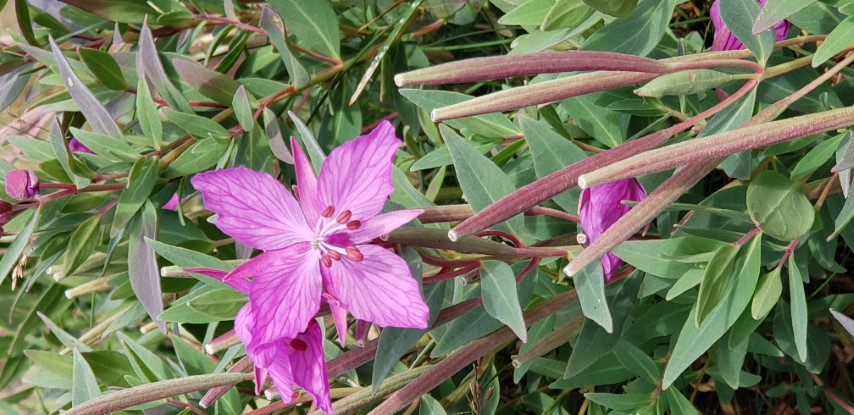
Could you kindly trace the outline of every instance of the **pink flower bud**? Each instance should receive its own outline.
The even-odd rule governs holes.
[[[68,144],[70,151],[75,152],[81,153],[96,154],[96,153],[82,143],[76,138],[72,138]]]
[[[729,29],[725,24],[721,16],[719,2],[715,0],[710,9],[711,19],[715,29],[713,44],[711,49],[715,51],[736,50],[743,49],[744,45]],[[785,40],[792,25],[788,21],[783,20],[773,26],[777,41]],[[757,0],[760,5],[764,6],[767,0]]]
[[[39,177],[31,170],[18,169],[8,172],[5,178],[5,190],[8,195],[14,199],[24,201],[29,200],[39,192]]]
[[[632,178],[609,183],[605,183],[584,189],[581,194],[578,211],[582,228],[586,234],[588,243],[591,243],[597,239],[613,224],[632,208],[623,204],[622,200],[640,201],[646,198],[646,192],[636,179]],[[602,256],[601,260],[606,281],[610,281],[617,269],[623,262],[613,254],[609,253]]]

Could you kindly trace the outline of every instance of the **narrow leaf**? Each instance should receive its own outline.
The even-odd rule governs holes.
[[[73,352],[72,387],[71,396],[72,406],[77,406],[87,401],[101,396],[97,381],[91,368],[83,357],[78,349],[74,347]]]
[[[804,285],[799,268],[795,262],[795,255],[790,255],[787,262],[788,272],[788,278],[790,301],[790,307],[791,315],[793,336],[800,362],[806,362],[807,358],[807,319],[808,313]]]
[[[499,261],[484,261],[481,273],[481,292],[484,306],[488,314],[510,327],[523,343],[527,341],[527,332],[523,315],[517,292],[514,273],[507,263]]]
[[[142,75],[139,79],[137,87],[136,102],[137,119],[144,134],[155,149],[159,149],[162,143],[163,133],[162,121],[161,121],[155,104],[151,95],[146,76]]]
[[[573,275],[573,283],[578,293],[579,301],[584,315],[598,324],[609,333],[613,333],[613,320],[606,300],[604,289],[604,276],[601,263],[597,261],[587,266],[580,272]]]
[[[247,132],[252,131],[254,124],[254,120],[252,111],[247,93],[245,87],[241,85],[237,90],[233,96],[232,105],[234,109],[235,115],[242,129]]]

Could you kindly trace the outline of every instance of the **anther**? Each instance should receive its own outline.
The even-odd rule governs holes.
[[[361,222],[357,220],[353,220],[346,223],[346,226],[348,230],[355,230],[360,228],[361,226]]]
[[[335,209],[332,205],[328,206],[321,212],[321,216],[324,217],[331,217],[334,213]]]
[[[295,349],[299,351],[306,351],[308,347],[307,344],[303,341],[299,339],[292,339],[290,343],[290,346]]]
[[[332,264],[332,260],[329,256],[325,255],[321,255],[320,260],[323,264],[325,266],[328,268],[331,268]]]
[[[354,246],[349,246],[345,248],[345,253],[347,258],[353,261],[358,262],[362,261],[364,257],[363,256],[359,249]]]
[[[348,210],[346,210],[340,214],[337,218],[336,221],[341,224],[344,224],[349,222],[351,217],[351,212]]]
[[[326,255],[333,260],[337,261],[341,259],[341,255],[336,251],[328,251]]]

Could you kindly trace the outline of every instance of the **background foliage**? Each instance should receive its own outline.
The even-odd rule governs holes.
[[[780,119],[819,113],[854,105],[854,80],[847,56],[854,27],[854,2],[843,0],[770,0],[762,12],[752,0],[721,0],[725,21],[750,49],[707,60],[719,71],[681,82],[673,77],[635,92],[644,82],[434,123],[429,112],[477,96],[577,75],[569,71],[431,87],[397,87],[395,75],[445,62],[477,57],[571,50],[615,52],[661,60],[699,55],[712,43],[708,2],[645,0],[318,0],[314,1],[126,0],[17,0],[3,6],[14,7],[21,31],[4,36],[0,59],[0,108],[16,120],[2,126],[0,176],[18,167],[36,170],[43,182],[63,185],[43,190],[41,203],[19,203],[0,240],[0,413],[55,413],[122,388],[151,386],[168,379],[191,379],[183,395],[177,386],[145,403],[122,407],[126,413],[307,413],[306,396],[289,405],[252,393],[242,348],[228,332],[245,297],[215,280],[182,270],[198,266],[227,270],[253,254],[214,227],[187,178],[207,169],[244,165],[295,182],[287,137],[296,136],[317,164],[324,153],[389,118],[406,144],[397,154],[390,208],[426,208],[421,224],[389,236],[424,285],[423,294],[433,313],[430,331],[352,327],[345,349],[338,346],[328,320],[326,349],[336,413],[514,413],[851,413],[853,343],[827,309],[849,310],[854,299],[850,274],[854,202],[850,200],[851,130],[824,131],[732,155],[658,215],[644,237],[623,243],[614,250],[629,266],[617,281],[603,288],[601,270],[566,278],[564,251],[576,255],[578,188],[557,194],[541,206],[491,227],[494,232],[449,241],[445,236],[452,225],[540,178],[604,150],[682,122],[720,102],[714,86],[733,95],[750,75],[749,68],[714,64],[717,58],[760,62],[765,74],[739,100],[670,139],[679,142],[733,130],[761,110],[788,97],[829,70],[833,76],[787,106]],[[783,18],[793,22],[792,41],[772,49],[772,35],[751,33],[757,17],[770,25]],[[648,191],[657,188],[675,173],[669,170],[638,177]],[[67,144],[73,136],[96,153],[71,152]],[[176,193],[181,202],[175,211],[161,207]]]

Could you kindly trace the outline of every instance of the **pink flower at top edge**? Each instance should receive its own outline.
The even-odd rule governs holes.
[[[715,29],[713,44],[711,50],[716,51],[735,50],[744,49],[743,43],[734,35],[730,31],[723,21],[720,12],[719,0],[715,0],[712,5],[710,11],[711,19]],[[786,39],[792,24],[785,20],[776,23],[773,27],[775,31],[776,40],[779,41]],[[760,5],[764,6],[767,0],[757,0]]]
[[[641,201],[646,198],[646,192],[636,179],[632,178],[593,186],[582,191],[579,203],[578,211],[582,227],[590,244],[597,239],[611,226],[632,208],[623,204],[622,200]],[[611,253],[606,253],[601,259],[606,282],[610,281],[622,262],[618,257]]]
[[[293,146],[300,203],[295,199],[282,184],[267,174],[240,167],[197,174],[190,182],[203,196],[205,207],[217,214],[216,226],[245,245],[266,251],[236,268],[225,277],[225,281],[253,279],[245,283],[250,301],[241,311],[244,330],[237,331],[251,356],[262,357],[268,345],[295,338],[305,331],[319,309],[321,298],[326,298],[341,334],[346,324],[344,308],[357,318],[383,326],[426,328],[429,311],[405,261],[394,253],[368,242],[399,227],[417,217],[422,211],[418,209],[379,214],[393,188],[391,181],[391,163],[400,143],[391,124],[385,121],[371,132],[336,148],[323,163],[320,174],[316,177],[305,155],[297,144]]]

